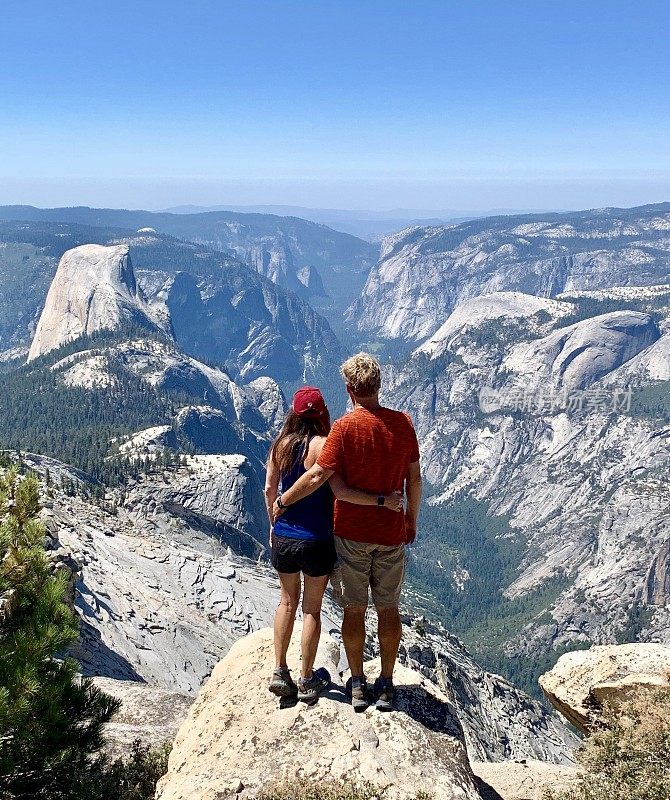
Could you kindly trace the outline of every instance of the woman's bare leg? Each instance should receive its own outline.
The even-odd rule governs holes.
[[[275,613],[274,622],[274,641],[276,668],[287,667],[286,659],[294,624],[295,617],[300,598],[300,573],[279,573],[280,588],[281,592],[279,604]]]
[[[321,609],[323,598],[330,576],[311,577],[305,574],[302,606],[303,614],[303,626],[301,644],[302,659],[301,666],[301,677],[306,678],[311,677],[321,632]]]

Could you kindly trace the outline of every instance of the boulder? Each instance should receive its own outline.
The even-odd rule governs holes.
[[[539,682],[544,693],[557,710],[582,732],[587,733],[592,729],[598,710],[606,702],[616,703],[626,698],[640,689],[662,689],[670,691],[670,648],[659,644],[634,644],[598,646],[568,653],[560,657],[554,668],[540,677]]]
[[[385,788],[385,798],[412,797],[423,788],[437,800],[474,800],[480,798],[466,752],[463,734],[454,708],[439,689],[415,671],[399,665],[395,676],[398,687],[397,710],[384,715],[373,708],[356,715],[345,698],[337,670],[339,646],[331,637],[323,635],[316,663],[329,669],[335,684],[314,706],[297,705],[280,709],[276,699],[266,689],[273,665],[272,629],[265,628],[237,641],[211,674],[177,735],[166,775],[158,783],[156,800],[212,800],[242,793],[251,796],[274,782],[301,778],[316,782],[339,780],[368,781]],[[300,631],[295,630],[288,663],[297,667]]]

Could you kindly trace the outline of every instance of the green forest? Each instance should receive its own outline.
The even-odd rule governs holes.
[[[430,618],[438,621],[463,640],[483,666],[506,677],[532,696],[542,698],[536,679],[554,664],[560,653],[553,651],[539,657],[510,658],[504,655],[502,648],[504,642],[521,631],[530,621],[548,617],[548,610],[558,595],[568,584],[568,576],[557,576],[537,591],[518,599],[506,599],[501,591],[514,580],[527,543],[522,535],[510,527],[508,517],[490,515],[486,504],[471,498],[460,498],[447,505],[424,505],[421,512],[421,535],[411,549],[408,564],[408,582],[413,593],[412,602]]]
[[[0,382],[0,443],[4,449],[26,451],[53,457],[82,470],[103,484],[113,486],[124,482],[127,476],[137,472],[137,465],[123,458],[109,458],[113,440],[154,425],[171,424],[176,410],[194,400],[180,392],[161,392],[107,356],[106,370],[113,379],[112,386],[94,389],[65,385],[60,374],[50,368],[61,359],[84,350],[103,348],[135,336],[163,341],[160,335],[138,328],[128,326],[116,332],[103,331],[77,340],[12,372],[11,377]]]

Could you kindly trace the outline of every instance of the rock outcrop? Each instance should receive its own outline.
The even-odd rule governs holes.
[[[569,765],[574,764],[573,753],[579,744],[578,740],[556,714],[551,713],[540,703],[529,697],[500,676],[486,671],[477,664],[458,638],[424,619],[405,617],[399,655],[400,661],[428,678],[439,687],[455,706],[463,728],[468,753],[471,759],[494,762],[510,760],[540,760],[546,763]],[[372,636],[369,641],[370,653],[376,653],[377,641]],[[411,607],[413,598],[408,596],[406,602]]]
[[[670,692],[670,647],[653,644],[637,644],[599,646],[566,654],[560,657],[554,668],[540,677],[541,688],[554,707],[582,732],[588,733],[597,721],[598,710],[607,702],[616,704],[639,689],[656,689]]]
[[[553,322],[571,313],[574,307],[569,303],[564,303],[519,292],[495,292],[463,301],[458,305],[433,335],[416,350],[425,353],[434,358],[448,350],[457,351],[460,336],[470,331],[480,329],[494,321],[509,319],[522,319],[529,332],[540,332],[546,325],[545,318]]]
[[[62,257],[47,296],[29,353],[29,361],[85,334],[90,334],[102,329],[116,330],[124,323],[134,323],[152,329],[156,328],[143,297],[136,283],[127,245],[108,246],[98,245],[83,245],[66,252]]]
[[[328,669],[336,684],[311,707],[300,704],[279,710],[276,699],[266,690],[273,663],[272,631],[266,628],[238,641],[216,668],[199,694],[177,736],[166,775],[158,782],[156,800],[209,800],[238,794],[251,795],[274,782],[303,778],[317,783],[330,780],[369,781],[384,788],[386,797],[412,797],[422,788],[438,800],[477,800],[481,797],[475,786],[458,717],[448,699],[435,686],[413,670],[399,666],[396,676],[398,688],[397,710],[383,716],[372,708],[357,716],[345,699],[337,669],[340,645],[324,635],[317,662]],[[298,663],[297,644],[293,645],[289,658],[294,665]]]
[[[624,364],[654,343],[660,336],[660,331],[651,315],[633,311],[618,311],[594,317],[555,331],[545,337],[513,347],[503,362],[501,368],[518,376],[518,381],[526,388],[532,385],[562,389],[583,389]]]

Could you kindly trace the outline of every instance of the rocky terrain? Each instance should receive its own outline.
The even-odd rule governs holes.
[[[491,219],[431,229],[412,229],[389,239],[350,318],[362,336],[381,339],[387,401],[412,413],[419,434],[428,504],[425,527],[410,557],[428,576],[408,593],[401,661],[408,687],[421,687],[423,721],[452,719],[458,726],[426,731],[404,723],[363,722],[358,749],[351,749],[351,721],[340,719],[330,761],[309,763],[313,776],[336,775],[347,764],[389,778],[387,753],[410,737],[466,797],[482,788],[461,761],[461,751],[479,762],[536,760],[569,767],[576,739],[557,718],[506,680],[482,668],[459,639],[425,617],[452,624],[482,656],[540,665],[575,646],[637,640],[668,645],[670,594],[670,286],[668,282],[670,211],[664,206],[528,218]],[[8,276],[0,302],[4,381],[0,402],[5,442],[25,450],[28,436],[47,454],[67,452],[80,471],[46,455],[22,455],[27,465],[44,476],[44,518],[56,567],[71,570],[73,599],[83,621],[78,656],[86,673],[122,683],[115,690],[129,697],[141,684],[183,711],[235,642],[272,622],[277,582],[267,562],[267,521],[260,487],[268,444],[286,412],[285,392],[300,382],[315,382],[334,395],[341,347],[328,322],[288,286],[294,274],[314,300],[329,280],[283,228],[283,256],[273,236],[255,228],[229,230],[213,246],[175,239],[143,218],[131,229],[82,226],[129,223],[82,210],[78,221],[0,223],[0,271]],[[193,776],[205,782],[206,763],[189,757],[189,765],[170,762],[176,798]],[[457,539],[453,508],[475,522],[476,543]],[[329,599],[323,629],[337,641],[340,613]],[[244,776],[226,772],[231,786],[269,779],[248,765]],[[307,731],[314,722],[301,709],[282,717]],[[117,720],[119,742],[146,723]],[[318,711],[329,717],[340,704],[331,696]],[[27,366],[20,363],[32,330],[36,330]],[[212,735],[198,705],[191,719]],[[369,637],[367,655],[374,671],[375,641]],[[529,779],[518,762],[512,781]],[[223,666],[211,690],[229,678]],[[359,271],[358,256],[340,268]],[[24,285],[42,287],[29,298]]]
[[[165,392],[178,392],[183,396],[192,398],[194,402],[177,410],[170,426],[156,426],[136,433],[132,440],[118,444],[118,450],[126,455],[157,447],[168,446],[178,450],[180,436],[202,452],[211,453],[241,452],[253,459],[255,466],[260,467],[264,462],[269,441],[268,436],[283,416],[286,402],[278,386],[272,379],[263,378],[244,384],[235,383],[226,372],[188,357],[167,341],[147,338],[138,338],[86,349],[56,360],[48,369],[66,386],[102,390],[111,390],[123,383],[126,376],[134,376],[149,387]]]
[[[468,759],[459,720],[447,697],[418,673],[399,666],[397,673],[399,688],[398,709],[385,716],[371,708],[359,715],[346,703],[337,673],[339,646],[332,638],[322,637],[318,659],[335,677],[335,686],[320,698],[316,706],[308,707],[301,703],[277,712],[275,699],[265,690],[263,677],[272,663],[272,629],[265,629],[238,641],[215,669],[196,700],[176,738],[166,775],[158,782],[157,800],[208,800],[228,794],[248,794],[283,780],[305,779],[318,782],[346,779],[371,782],[384,788],[386,797],[406,797],[414,795],[419,788],[428,787],[435,798],[476,800],[480,797]],[[295,663],[297,656],[295,644],[289,655]]]
[[[456,225],[410,228],[386,238],[383,243],[380,260],[372,270],[360,298],[349,312],[350,321],[367,335],[418,342],[434,333],[454,308],[464,300],[498,291],[517,291],[541,297],[554,297],[564,291],[598,289],[616,286],[644,286],[668,282],[670,271],[670,204],[661,204],[630,209],[606,209],[559,214],[533,215],[487,218]]]
[[[556,717],[547,714],[545,709],[503,678],[482,669],[456,636],[422,618],[418,618],[410,613],[404,619],[403,638],[400,649],[400,661],[425,676],[445,693],[454,705],[462,725],[467,748],[470,758],[484,762],[492,761],[533,759],[556,764],[572,764],[572,751],[577,745],[577,740]],[[376,654],[376,639],[368,637],[369,654]]]
[[[137,286],[129,255],[129,248],[125,245],[109,247],[98,245],[85,245],[66,252],[60,262],[46,299],[28,355],[30,361],[83,335],[89,335],[102,329],[114,330],[125,324],[135,324],[152,329],[157,327],[152,319],[149,307]]]
[[[271,623],[277,599],[277,579],[266,558],[267,528],[258,488],[254,489],[243,457],[233,455],[189,456],[181,466],[148,473],[118,489],[106,491],[104,499],[90,500],[89,481],[85,475],[44,456],[23,454],[25,465],[44,477],[48,470],[51,487],[44,492],[42,518],[55,542],[54,549],[75,564],[75,605],[82,619],[81,640],[75,653],[86,674],[122,681],[143,681],[158,690],[192,695],[236,640]],[[459,720],[470,757],[480,760],[536,758],[555,763],[569,763],[576,740],[555,716],[504,680],[481,669],[457,638],[424,621],[419,634],[411,615],[406,618],[401,661],[450,698]],[[340,612],[329,599],[325,609],[324,632],[339,638]],[[63,480],[74,482],[76,491],[62,490]],[[368,647],[369,658],[376,654]]]
[[[533,597],[545,587],[554,587],[516,633],[508,634],[504,649],[510,655],[528,655],[585,642],[605,643],[640,636],[651,641],[668,641],[667,542],[670,531],[670,485],[667,480],[670,457],[670,429],[661,409],[668,399],[667,368],[669,291],[655,292],[638,292],[638,307],[591,316],[569,325],[572,302],[580,298],[564,295],[560,302],[503,291],[464,301],[432,336],[419,346],[400,369],[389,369],[391,403],[410,410],[417,424],[432,504],[442,504],[470,496],[485,503],[490,513],[508,519],[510,543],[522,551],[511,579],[499,587],[508,598]],[[468,578],[456,561],[444,565],[444,578],[467,588]]]
[[[586,651],[578,651],[561,656],[554,668],[539,679],[544,693],[561,714],[583,733],[588,734],[598,727],[599,715],[607,704],[615,706],[641,692],[648,690],[670,693],[670,647],[653,644],[634,643],[625,645],[614,645],[594,647]]]

